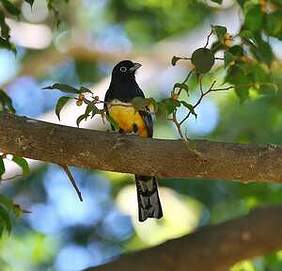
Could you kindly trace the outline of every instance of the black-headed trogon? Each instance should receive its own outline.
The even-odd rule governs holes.
[[[120,62],[113,68],[111,82],[105,96],[104,105],[108,118],[118,126],[120,133],[135,133],[142,137],[153,137],[153,122],[151,114],[147,111],[136,111],[131,102],[134,97],[145,97],[143,92],[138,85],[135,79],[135,71],[140,68],[141,64],[133,62],[129,60],[125,60]],[[157,180],[156,177],[135,175],[137,193],[138,207],[139,221],[144,221],[148,218],[161,218],[163,214],[158,192]],[[111,129],[115,129],[113,125]]]

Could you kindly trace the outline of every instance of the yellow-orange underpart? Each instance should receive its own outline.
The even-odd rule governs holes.
[[[125,105],[118,105],[114,104],[109,106],[108,107],[108,111],[111,117],[116,123],[120,129],[121,129],[126,133],[130,133],[134,132],[133,128],[135,124],[138,128],[137,132],[139,136],[144,137],[148,137],[147,129],[143,119],[140,115],[138,111],[137,112],[133,106]]]

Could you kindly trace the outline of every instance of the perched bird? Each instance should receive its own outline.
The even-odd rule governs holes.
[[[120,62],[113,68],[111,82],[109,88],[106,93],[104,102],[104,106],[108,119],[116,124],[111,126],[114,131],[116,125],[121,133],[135,133],[142,137],[153,137],[153,122],[151,114],[147,111],[144,110],[136,111],[131,102],[136,97],[140,97],[145,98],[144,94],[138,85],[135,79],[135,73],[141,66],[141,64],[133,62],[129,60],[125,60]],[[148,218],[160,218],[163,216],[162,209],[158,193],[157,181],[156,177],[135,175],[135,179],[137,191],[139,221],[144,221]]]

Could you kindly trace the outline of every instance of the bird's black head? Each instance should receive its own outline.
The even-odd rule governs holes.
[[[141,64],[137,63],[133,63],[132,61],[128,60],[124,60],[120,62],[113,68],[112,76],[114,77],[118,76],[120,78],[131,78],[135,76],[135,72],[141,67]]]

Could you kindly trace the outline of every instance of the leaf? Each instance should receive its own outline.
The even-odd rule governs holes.
[[[113,130],[118,130],[119,129],[119,125],[118,124],[110,115],[111,114],[107,114],[107,118],[110,123],[112,127],[113,128],[115,129]]]
[[[184,89],[187,93],[189,96],[189,88],[187,84],[183,83],[176,83],[173,88],[175,90],[177,88],[182,89],[180,90]]]
[[[146,110],[146,106],[147,108],[150,104],[150,101],[145,98],[141,97],[137,97],[133,98],[131,102],[133,106],[136,111],[143,110],[143,111]]]
[[[266,18],[265,29],[267,34],[271,36],[275,37],[281,40],[282,40],[282,15],[280,10],[278,11],[273,12],[270,14],[266,14]]]
[[[212,0],[210,1],[214,2],[218,4],[222,4],[223,0]]]
[[[181,106],[180,102],[171,98],[167,98],[165,99],[164,99],[158,103],[158,111],[156,112],[158,117],[166,117],[173,113],[176,109],[176,108]]]
[[[227,33],[227,28],[223,26],[217,25],[213,25],[212,28],[214,32],[217,36],[219,41],[222,43],[224,42],[225,33],[226,35]]]
[[[15,110],[13,106],[11,98],[2,90],[0,88],[0,103],[2,106],[3,110],[6,110],[12,113],[15,113]]]
[[[257,59],[258,60],[267,64],[268,65],[270,65],[274,59],[274,55],[272,49],[272,48],[268,42],[264,41],[260,35],[256,35],[255,38],[256,42],[256,46],[252,46],[251,49],[251,51],[253,54]]]
[[[264,95],[273,95],[277,94],[277,93],[279,90],[279,86],[276,84],[271,82],[268,82],[264,83],[260,83],[259,86],[259,92]]]
[[[233,54],[228,51],[225,51],[224,54],[224,65],[226,69],[229,65],[234,64],[234,63],[237,58],[237,57],[233,55]]]
[[[9,40],[10,36],[10,28],[7,24],[5,20],[5,16],[3,12],[3,11],[0,10],[0,20],[1,34],[2,38],[6,39],[4,40]]]
[[[180,57],[173,56],[172,60],[171,61],[172,66],[175,66],[180,59],[183,59]]]
[[[12,43],[9,42],[11,41],[2,38],[1,36],[0,39],[0,48],[3,48],[11,51],[14,52],[15,55],[17,53],[16,48]]]
[[[86,120],[88,116],[84,114],[83,114],[79,116],[76,121],[77,126],[78,128],[82,120]]]
[[[30,172],[29,166],[27,162],[24,158],[17,156],[14,155],[12,161],[16,163],[19,167],[21,167],[23,174],[23,176],[28,176]]]
[[[97,114],[101,114],[101,112],[97,107],[95,104],[91,103],[89,103],[86,108],[86,109],[84,114],[85,118],[86,121],[89,116],[91,113],[91,118],[92,118]]]
[[[31,7],[32,9],[34,2],[34,0],[25,0],[25,2],[27,2]]]
[[[2,205],[8,209],[13,209],[14,205],[12,200],[11,199],[7,197],[2,194],[0,194],[0,205]]]
[[[247,30],[242,30],[239,34],[243,41],[247,44],[252,46],[256,46],[255,42],[254,35],[251,31]]]
[[[256,32],[260,31],[263,26],[264,18],[264,13],[263,13],[260,5],[258,4],[256,5],[254,5],[248,9],[247,14],[246,12],[245,17],[244,28],[245,28],[253,32],[253,33]]]
[[[55,112],[59,120],[60,120],[60,113],[63,108],[70,99],[72,99],[72,98],[67,96],[63,96],[59,98],[56,105]]]
[[[73,87],[66,84],[55,83],[54,85],[45,87],[42,89],[57,89],[63,92],[68,93],[80,94],[81,92],[81,91]]]
[[[5,172],[5,166],[4,161],[2,156],[0,156],[0,181],[2,177],[2,176]]]
[[[79,90],[79,93],[94,93],[89,89],[87,88],[82,86]]]
[[[231,47],[230,47],[228,51],[228,52],[232,54],[233,56],[238,57],[244,56],[244,49],[239,45],[235,45]]]
[[[235,91],[241,102],[244,102],[249,96],[249,90],[253,85],[254,87],[254,81],[252,73],[251,75],[252,67],[252,66],[248,64],[236,64],[238,65],[230,66],[227,72],[227,74],[225,78],[225,81],[230,83],[234,85]]]
[[[180,101],[180,103],[188,109],[191,113],[192,114],[196,117],[194,118],[197,118],[197,115],[194,109],[194,106],[193,105],[188,103],[184,101]]]
[[[95,115],[99,114],[103,115],[103,110],[98,109],[96,106],[95,106],[93,110],[92,111],[91,117],[92,119]]]
[[[215,41],[211,46],[210,50],[214,53],[212,54],[214,54],[219,51],[224,49],[225,46],[224,46],[223,42],[219,41]]]
[[[5,208],[0,205],[0,222],[3,226],[8,232],[9,233],[11,232],[12,226],[10,216],[8,212]]]
[[[18,16],[20,15],[20,11],[14,4],[7,0],[0,0],[0,1],[4,7],[11,15]]]

